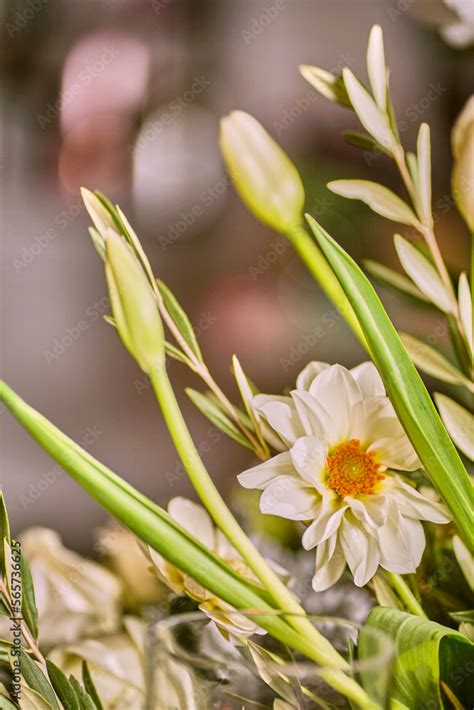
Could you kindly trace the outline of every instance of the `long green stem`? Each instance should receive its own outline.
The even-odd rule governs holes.
[[[317,245],[302,225],[298,225],[287,235],[299,255],[312,275],[318,282],[323,290],[344,318],[364,348],[368,349],[367,343],[357,318],[342,288],[328,263]]]
[[[402,576],[397,574],[388,572],[387,575],[393,587],[402,601],[410,612],[416,615],[426,619],[428,618],[423,609]]]
[[[201,459],[187,427],[165,370],[160,368],[160,372],[150,372],[150,378],[175,447],[194,487],[198,495],[217,525],[232,543],[272,597],[281,610],[304,616],[304,611],[292,594],[264,560],[235,519],[214,484]],[[289,618],[290,623],[304,635],[313,639],[323,664],[344,668],[345,662],[328,641],[320,635],[307,618]]]

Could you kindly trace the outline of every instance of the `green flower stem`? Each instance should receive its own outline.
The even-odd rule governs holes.
[[[412,614],[428,619],[428,617],[425,613],[422,607],[418,601],[401,575],[389,572],[386,573],[394,589],[407,608]]]
[[[349,302],[332,269],[312,237],[308,233],[303,225],[297,225],[286,235],[312,275],[318,282],[325,293],[333,303],[344,318],[364,348],[368,350],[367,343],[357,318]]]
[[[370,698],[360,685],[353,679],[348,677],[343,672],[336,670],[324,669],[320,671],[321,678],[330,686],[340,692],[346,697],[355,703],[363,710],[381,710],[381,706]]]
[[[307,618],[300,618],[306,613],[285,585],[271,569],[249,539],[233,516],[214,484],[199,455],[183,417],[167,374],[164,368],[149,373],[150,378],[172,439],[179,456],[198,495],[217,525],[242,556],[281,610],[299,615],[299,617],[289,618],[289,623],[307,638],[314,642],[315,652],[321,664],[341,668],[346,667],[346,662],[333,647],[315,628]]]

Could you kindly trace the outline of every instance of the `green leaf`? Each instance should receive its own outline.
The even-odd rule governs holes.
[[[360,121],[369,134],[388,151],[392,152],[395,147],[394,137],[387,116],[377,105],[366,89],[357,79],[349,68],[345,67],[343,70],[344,83],[352,105]]]
[[[21,555],[21,562],[22,586],[22,614],[24,619],[34,638],[37,639],[38,635],[38,613],[35,601],[35,596],[34,587],[29,564],[25,556]]]
[[[4,559],[4,547],[3,540],[6,540],[10,546],[11,540],[10,528],[9,524],[8,513],[7,513],[3,491],[0,490],[0,574],[5,574]]]
[[[94,702],[97,710],[103,710],[103,705],[101,701],[92,678],[87,662],[83,659],[82,666],[82,678],[85,689]]]
[[[22,648],[20,655],[21,672],[23,677],[30,688],[35,691],[51,705],[55,710],[59,710],[53,689],[37,663],[34,662]]]
[[[368,180],[352,179],[338,180],[332,181],[327,184],[328,189],[338,195],[351,199],[357,199],[363,201],[375,212],[386,218],[406,225],[417,226],[418,221],[414,213],[406,203],[394,193],[380,184]]]
[[[431,220],[431,154],[430,129],[428,123],[421,123],[419,130],[417,144],[418,189],[423,215],[426,220]]]
[[[363,260],[363,264],[367,272],[375,279],[383,284],[388,286],[405,295],[409,296],[426,303],[431,303],[429,299],[416,287],[412,281],[405,276],[378,262],[369,259]]]
[[[472,524],[470,512],[472,503],[472,485],[460,458],[445,428],[421,379],[375,291],[366,277],[350,256],[322,229],[312,217],[307,217],[314,234],[340,282],[350,302],[362,328],[373,360],[383,378],[388,394],[402,424],[416,451],[424,468],[447,505],[464,541],[471,548]]]
[[[105,241],[101,234],[93,227],[89,227],[89,234],[94,245],[101,259],[105,262]]]
[[[161,295],[163,299],[164,305],[181,335],[198,360],[202,362],[203,360],[201,351],[193,328],[191,322],[174,295],[166,285],[161,281],[157,279],[157,284]]]
[[[69,678],[70,683],[76,694],[79,700],[80,706],[80,710],[96,710],[96,705],[75,677],[71,675]]]
[[[169,342],[165,340],[165,352],[171,357],[185,364],[190,365],[190,361],[183,352]]]
[[[327,71],[311,65],[300,65],[299,70],[303,77],[322,95],[330,100],[351,108],[351,103],[348,96],[343,82],[340,77],[334,75]]]
[[[437,350],[416,338],[406,333],[399,333],[400,337],[408,353],[417,367],[423,372],[445,382],[452,384],[465,386],[471,390],[471,381]]]
[[[0,695],[0,710],[17,710],[18,706],[6,697],[4,695]]]
[[[186,388],[186,393],[194,404],[215,426],[244,447],[248,448],[253,451],[253,447],[231,420],[214,401],[210,397],[191,388]]]
[[[63,706],[68,710],[81,710],[81,708],[79,700],[73,686],[66,676],[51,660],[47,659],[46,662],[49,678],[54,690]]]
[[[0,398],[15,417],[46,451],[108,512],[120,523],[165,558],[214,594],[237,609],[259,609],[263,616],[256,615],[254,620],[276,638],[311,658],[317,660],[319,655],[311,643],[281,618],[271,613],[276,610],[265,590],[245,579],[179,525],[162,509],[98,461],[27,404],[4,383],[0,380]]]
[[[353,146],[369,152],[378,153],[382,152],[385,153],[385,149],[369,136],[366,135],[366,134],[355,131],[346,131],[343,135],[344,140],[349,144]]]
[[[474,460],[474,416],[462,406],[447,396],[435,392],[434,397],[442,419],[452,439],[456,445],[471,461]]]
[[[445,287],[435,268],[421,252],[400,235],[396,234],[394,238],[395,247],[397,251],[400,261],[404,269],[418,287],[429,299],[433,303],[441,310],[446,313],[452,312],[455,307],[451,296]]]
[[[453,612],[448,615],[459,623],[464,622],[474,625],[474,610],[464,610],[466,611]]]
[[[100,235],[104,235],[109,228],[117,232],[116,223],[113,217],[107,208],[103,203],[103,199],[99,198],[96,194],[85,188],[81,188],[81,195],[85,206],[92,220],[97,231]]]
[[[444,682],[459,700],[469,706],[470,683],[474,661],[474,645],[462,634],[439,624],[398,610],[380,607],[376,607],[370,612],[364,627],[378,629],[391,638],[396,646],[394,677],[391,697],[411,708],[426,708],[428,699],[433,710],[442,710],[444,706],[440,689],[440,681]]]
[[[387,83],[387,76],[385,63],[383,37],[382,28],[378,25],[374,25],[371,30],[369,38],[367,53],[367,68],[372,91],[377,104],[382,111],[385,111],[386,105]]]

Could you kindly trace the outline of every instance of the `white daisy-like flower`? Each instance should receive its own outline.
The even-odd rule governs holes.
[[[375,366],[369,361],[349,370],[339,365],[312,362],[300,373],[295,390],[288,396],[257,395],[252,403],[255,410],[280,438],[285,451],[239,475],[239,481],[243,487],[264,490],[259,501],[262,512],[308,523],[302,539],[302,546],[308,550],[316,548],[316,571],[312,584],[315,591],[322,591],[333,585],[341,576],[347,563],[357,586],[364,586],[375,574],[379,566],[395,573],[411,573],[418,567],[425,545],[424,531],[420,519],[445,524],[450,520],[446,506],[426,498],[390,470],[413,471],[420,467],[420,462],[398,419]]]

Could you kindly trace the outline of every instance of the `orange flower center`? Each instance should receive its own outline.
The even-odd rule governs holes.
[[[337,492],[340,497],[353,496],[359,494],[372,494],[377,483],[386,477],[380,473],[380,465],[376,463],[374,454],[366,452],[361,448],[359,440],[353,439],[336,446],[327,458],[327,469],[328,473],[327,486]]]

